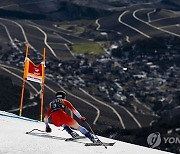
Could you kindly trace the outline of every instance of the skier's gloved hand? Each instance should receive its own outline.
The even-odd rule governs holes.
[[[50,133],[52,131],[49,125],[47,125],[46,128],[45,132],[46,131],[48,133]]]
[[[86,121],[86,118],[84,117],[79,118],[82,120],[80,121],[84,121],[82,122]]]

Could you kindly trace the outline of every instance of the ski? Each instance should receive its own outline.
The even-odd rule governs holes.
[[[27,132],[26,133],[26,134],[34,136],[47,138],[52,139],[60,140],[64,140],[67,138],[56,136],[54,136],[50,134],[43,130],[35,129],[32,130]]]
[[[80,136],[73,138],[74,137],[68,138],[61,137],[57,136],[54,136],[50,134],[46,133],[46,131],[37,129],[33,129],[30,131],[26,132],[26,134],[35,136],[40,137],[42,137],[47,138],[60,140],[71,141],[84,144],[86,146],[105,146],[105,148],[107,148],[106,146],[112,146],[116,143],[115,142],[109,143],[104,142],[100,143],[85,143],[77,140],[86,138],[86,136]]]
[[[104,143],[85,143],[85,146],[112,146],[116,143],[114,142],[110,143],[106,143],[102,142]]]
[[[73,138],[74,137],[69,138],[66,138],[65,141],[74,141],[74,140],[86,138],[86,136],[80,136]]]

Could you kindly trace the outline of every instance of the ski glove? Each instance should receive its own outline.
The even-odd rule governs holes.
[[[47,125],[46,128],[45,132],[46,131],[48,133],[50,133],[52,131],[49,125]]]
[[[86,118],[84,117],[79,118],[82,120],[80,121],[84,121],[82,122],[86,121]]]

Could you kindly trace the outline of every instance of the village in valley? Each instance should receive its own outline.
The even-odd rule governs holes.
[[[104,101],[111,104],[128,106],[133,108],[137,112],[144,114],[150,114],[160,116],[168,110],[168,117],[172,114],[177,114],[173,109],[178,105],[179,99],[180,88],[178,83],[180,78],[179,61],[180,54],[178,52],[179,48],[172,45],[168,42],[167,46],[159,51],[148,48],[148,53],[145,51],[139,51],[142,54],[138,54],[138,48],[133,46],[139,46],[134,43],[130,51],[125,51],[121,48],[111,49],[111,54],[107,53],[102,55],[94,56],[90,54],[77,54],[75,59],[70,61],[52,60],[47,58],[46,65],[46,77],[51,79],[55,82],[65,87],[78,88],[82,88],[88,91],[92,95],[100,98]],[[0,56],[0,60],[9,65],[13,65],[23,70],[24,54],[21,50],[16,50],[13,46],[9,46],[9,53],[6,52]],[[37,52],[33,52],[34,55],[32,60],[37,62],[42,60],[41,54]],[[15,40],[17,46],[25,46],[25,43]]]

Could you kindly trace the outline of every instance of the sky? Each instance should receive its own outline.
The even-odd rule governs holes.
[[[64,138],[68,138],[71,136],[63,130],[62,127],[57,127],[51,124],[52,132],[50,133],[34,131],[32,136],[25,133],[34,129],[45,130],[45,124],[42,122],[24,117],[20,117],[14,114],[2,111],[0,111],[0,154],[72,154],[128,154],[168,154],[168,152],[157,150],[150,148],[140,146],[127,143],[99,136],[98,136],[101,141],[106,142],[117,142],[112,146],[108,146],[107,149],[102,146],[84,146],[84,143],[91,143],[91,141],[86,138],[78,140],[81,143],[69,141],[69,142],[65,141]],[[77,131],[78,134],[81,135],[81,133]]]

